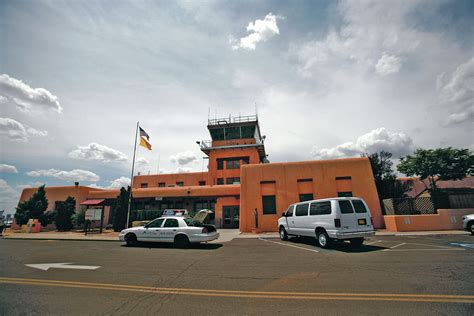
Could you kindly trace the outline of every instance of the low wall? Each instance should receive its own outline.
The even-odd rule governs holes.
[[[455,230],[462,229],[462,216],[469,214],[474,214],[474,208],[469,208],[467,209],[438,209],[437,214],[419,215],[390,215],[384,216],[385,225],[387,230],[395,232],[416,231],[450,230]]]

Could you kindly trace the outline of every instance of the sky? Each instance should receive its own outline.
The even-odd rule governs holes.
[[[469,0],[319,1],[58,1],[0,0],[0,208],[12,213],[23,188],[44,184],[48,186],[81,184],[106,188],[116,188],[127,184],[130,178],[136,126],[137,122],[150,136],[151,152],[140,146],[137,150],[136,171],[145,174],[202,171],[208,167],[195,141],[211,139],[206,127],[208,118],[258,114],[269,160],[275,162],[342,158],[384,150],[392,152],[395,158],[412,153],[417,148],[453,147],[474,149],[474,2]]]

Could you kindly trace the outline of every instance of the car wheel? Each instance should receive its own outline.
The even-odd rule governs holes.
[[[474,235],[474,222],[470,222],[468,225],[468,228],[472,235]]]
[[[125,241],[127,246],[135,246],[137,243],[137,238],[135,234],[131,233],[130,233],[125,236]]]
[[[326,249],[330,247],[331,240],[326,232],[327,231],[320,231],[317,235],[317,242],[320,248]]]
[[[178,235],[177,237],[176,235],[174,242],[176,246],[176,247],[181,248],[188,248],[190,244],[188,237],[184,235]]]
[[[361,247],[364,241],[364,239],[362,238],[355,238],[350,240],[351,246],[356,248]]]
[[[279,234],[281,240],[286,241],[288,240],[288,235],[284,227],[280,227]]]

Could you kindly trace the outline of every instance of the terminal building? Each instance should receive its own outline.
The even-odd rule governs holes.
[[[210,209],[214,211],[213,222],[218,228],[239,228],[241,232],[263,232],[278,231],[277,220],[290,204],[302,201],[324,198],[354,196],[363,198],[367,203],[372,213],[373,223],[376,228],[383,228],[383,218],[369,159],[364,157],[343,159],[272,163],[268,161],[264,142],[265,138],[261,133],[257,116],[242,116],[220,119],[209,119],[207,127],[212,140],[198,142],[199,147],[208,159],[208,172],[144,175],[135,175],[133,181],[133,201],[132,208],[139,211],[173,209],[187,209],[190,214],[202,209]],[[103,207],[106,224],[112,221],[112,206],[119,193],[118,189],[111,190],[92,188],[77,185],[69,187],[46,187],[47,196],[50,204],[48,209],[54,209],[56,203],[63,201],[69,196],[75,196],[78,206]],[[37,190],[31,187],[23,191],[20,201],[27,199]]]

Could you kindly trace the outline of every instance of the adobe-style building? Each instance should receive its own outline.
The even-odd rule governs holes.
[[[185,208],[191,213],[205,208],[214,210],[215,216],[211,219],[218,228],[238,228],[243,232],[277,231],[277,220],[290,204],[301,201],[341,196],[355,196],[362,197],[370,207],[375,228],[383,228],[383,220],[377,193],[371,168],[368,158],[358,158],[280,163],[270,163],[267,158],[264,142],[265,138],[261,133],[257,116],[242,116],[220,119],[210,119],[207,126],[212,140],[197,142],[208,159],[208,172],[170,174],[142,175],[133,176],[133,209],[142,210],[162,210],[170,208]],[[109,202],[117,197],[119,190],[107,190],[76,186],[78,187],[47,187],[46,191],[51,205],[56,201],[64,200],[69,195],[75,196],[78,204],[95,205],[103,204],[107,218],[111,218]],[[35,190],[25,189],[20,200],[27,199]],[[73,189],[87,194],[70,194]],[[58,196],[58,191],[64,190],[64,196]],[[50,194],[54,191],[54,199]]]

